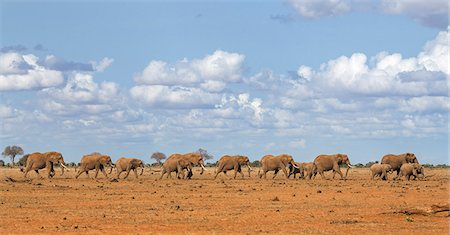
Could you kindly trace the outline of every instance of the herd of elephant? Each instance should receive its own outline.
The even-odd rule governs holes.
[[[288,179],[292,174],[296,179],[296,173],[300,175],[299,179],[314,179],[317,174],[320,174],[323,179],[326,179],[324,172],[332,170],[334,179],[336,173],[340,175],[341,179],[345,179],[348,174],[349,168],[353,167],[350,163],[349,157],[345,154],[321,155],[317,156],[312,163],[303,163],[295,162],[292,156],[287,154],[276,155],[278,156],[266,155],[260,159],[261,166],[258,172],[259,178],[266,177],[266,173],[270,171],[274,172],[273,179],[281,169]],[[389,154],[382,157],[381,162],[375,164],[370,167],[372,174],[372,180],[378,175],[383,181],[388,179],[388,173],[397,172],[396,180],[403,176],[409,181],[411,177],[418,178],[424,178],[424,170],[413,153],[398,154],[400,155]],[[84,155],[81,160],[75,176],[77,179],[84,171],[89,178],[88,172],[95,169],[95,177],[96,179],[100,170],[109,179],[105,168],[110,167],[110,175],[114,167],[116,170],[116,178],[119,179],[121,173],[126,172],[125,178],[127,178],[132,169],[137,179],[138,177],[137,171],[140,167],[142,176],[144,169],[144,164],[142,160],[134,158],[119,158],[114,165],[110,156],[101,154]],[[201,175],[206,169],[204,166],[203,156],[198,153],[189,153],[185,154],[173,154],[166,160],[162,166],[160,180],[167,173],[167,178],[171,177],[171,173],[175,171],[177,179],[190,179],[193,175],[192,167],[198,165],[201,167]],[[62,154],[58,152],[47,152],[45,153],[33,153],[28,156],[25,168],[21,168],[26,178],[29,171],[34,170],[40,178],[39,170],[46,168],[48,173],[48,178],[55,176],[54,164],[61,164],[62,176],[64,173],[64,169],[68,170],[65,164]],[[252,170],[249,158],[245,156],[232,156],[224,155],[217,163],[214,179],[222,172],[226,175],[227,171],[234,170],[234,179],[239,172],[244,179],[244,174],[242,168],[244,166],[248,167],[249,178]],[[344,176],[339,168],[344,164],[348,166]]]

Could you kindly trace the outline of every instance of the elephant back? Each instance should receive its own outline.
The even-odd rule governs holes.
[[[403,164],[407,163],[406,162],[406,156],[405,154],[397,155],[392,154],[388,154],[384,156],[383,157],[381,160],[381,164],[388,164],[392,166],[393,170],[397,170],[401,168]]]

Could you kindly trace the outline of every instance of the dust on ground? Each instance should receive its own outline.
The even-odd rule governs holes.
[[[0,234],[81,234],[155,233],[170,234],[225,234],[234,233],[253,234],[258,233],[309,234],[364,233],[375,234],[383,231],[389,234],[449,234],[449,210],[435,213],[410,213],[412,211],[439,205],[449,205],[449,169],[426,169],[427,178],[422,181],[393,181],[393,173],[388,181],[370,180],[370,170],[365,168],[351,170],[347,180],[322,180],[319,175],[315,180],[286,179],[282,173],[272,180],[270,173],[267,180],[257,178],[255,171],[250,179],[247,174],[243,180],[238,173],[238,180],[229,179],[233,172],[229,172],[228,176],[220,175],[213,181],[214,168],[211,168],[202,175],[195,168],[193,180],[164,179],[158,180],[160,173],[146,169],[145,173],[136,180],[132,172],[127,180],[108,180],[101,173],[96,181],[83,174],[78,179],[74,179],[74,169],[60,177],[60,172],[52,179],[39,179],[34,172],[30,172],[28,179],[24,179],[22,174],[18,169],[0,168]],[[94,172],[89,173],[93,178]],[[41,174],[46,175],[44,169]]]

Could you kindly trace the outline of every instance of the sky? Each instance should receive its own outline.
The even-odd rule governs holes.
[[[298,163],[311,161],[319,154],[347,153],[353,164],[380,160],[384,154],[414,152],[421,163],[448,163],[449,103],[449,8],[447,0],[321,0],[249,1],[0,1],[0,122],[0,146],[20,145],[26,153],[60,151],[68,162],[78,162],[83,155],[95,152],[109,154],[114,160],[120,157],[138,157],[149,163],[151,154],[158,151],[167,154],[193,152],[203,147],[218,160],[223,155],[241,154],[256,160],[267,154],[290,153]]]

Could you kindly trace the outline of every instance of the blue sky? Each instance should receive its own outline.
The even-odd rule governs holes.
[[[288,1],[222,1],[215,3],[204,1],[131,1],[99,2],[71,1],[1,1],[0,107],[1,129],[1,146],[20,145],[28,152],[57,150],[62,152],[67,161],[77,162],[82,155],[95,151],[109,154],[115,159],[124,156],[141,158],[149,162],[150,154],[158,150],[167,154],[194,151],[201,147],[206,149],[218,158],[225,154],[244,154],[255,160],[266,154],[291,153],[297,161],[311,161],[318,153],[348,153],[353,163],[379,160],[383,154],[392,153],[414,152],[423,163],[448,163],[449,60],[448,6],[446,1],[359,1],[327,0],[321,1],[293,0]]]

